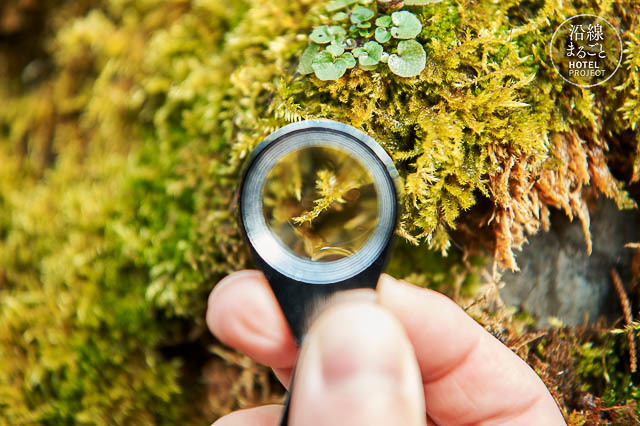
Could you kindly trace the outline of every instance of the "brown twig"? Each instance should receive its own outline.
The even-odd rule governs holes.
[[[539,339],[545,336],[550,332],[546,331],[539,331],[535,333],[526,334],[514,341],[509,343],[507,346],[513,351],[517,353],[519,350],[528,345],[532,342]]]
[[[610,271],[610,275],[617,293],[622,306],[625,322],[627,326],[631,327],[633,322],[632,310],[628,296],[624,288],[620,277],[614,267]],[[628,333],[629,348],[630,354],[630,369],[632,373],[636,373],[637,369],[636,344],[633,329],[630,329]]]

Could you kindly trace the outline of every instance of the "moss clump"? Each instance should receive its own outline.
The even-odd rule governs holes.
[[[250,265],[230,207],[244,158],[263,137],[282,125],[305,118],[330,118],[357,126],[380,141],[393,156],[406,188],[405,210],[400,233],[408,241],[447,251],[454,230],[478,237],[484,228],[489,231],[487,242],[500,266],[516,268],[512,249],[520,246],[527,235],[548,227],[549,209],[559,208],[582,221],[588,239],[587,195],[592,191],[615,199],[622,208],[631,205],[622,183],[640,179],[640,155],[633,159],[640,137],[636,125],[640,103],[638,11],[632,1],[573,1],[560,8],[553,2],[489,2],[445,0],[425,6],[404,6],[421,20],[422,31],[416,38],[428,56],[424,70],[418,77],[402,78],[382,67],[376,70],[352,68],[334,82],[296,73],[310,33],[330,19],[325,3],[312,1],[104,0],[89,8],[82,2],[61,2],[47,12],[47,27],[20,54],[23,67],[8,69],[0,83],[0,301],[0,415],[10,423],[171,423],[214,414],[188,393],[205,393],[184,383],[189,362],[167,356],[184,348],[209,348],[203,321],[207,291],[225,273]],[[549,66],[546,46],[556,25],[580,11],[600,14],[621,30],[626,49],[624,65],[607,85],[587,90],[566,85]],[[443,288],[453,281],[461,296],[478,285],[477,278],[453,279],[474,267],[458,250],[445,260],[438,254],[402,244],[391,270],[418,283]],[[250,372],[237,398],[219,410],[273,399],[264,371],[226,354],[224,358]],[[0,65],[10,63],[17,51],[2,46]],[[606,404],[628,398],[616,390]]]
[[[625,34],[627,49],[626,69],[621,69],[611,84],[616,90],[599,87],[589,91],[565,84],[548,64],[546,48],[555,28],[567,17],[585,9],[579,4],[558,11],[552,3],[534,4],[520,8],[511,3],[490,4],[443,1],[429,6],[410,9],[421,18],[423,31],[417,38],[427,51],[427,67],[417,78],[400,78],[382,67],[372,71],[353,68],[336,81],[325,82],[312,77],[299,77],[292,73],[305,46],[294,33],[302,28],[332,23],[323,3],[304,11],[289,11],[296,23],[286,30],[277,26],[257,29],[271,34],[270,39],[287,43],[276,45],[277,51],[229,46],[229,58],[241,57],[229,95],[246,101],[232,110],[234,119],[240,123],[232,149],[232,165],[238,168],[244,155],[270,130],[289,121],[309,117],[327,117],[352,123],[371,134],[391,152],[403,176],[406,196],[401,234],[415,244],[424,238],[430,247],[446,251],[450,244],[449,234],[461,224],[460,213],[474,207],[478,198],[488,197],[492,205],[473,212],[486,218],[482,225],[492,228],[495,259],[500,266],[517,269],[512,249],[520,247],[527,235],[548,228],[549,208],[559,208],[582,221],[586,238],[590,242],[588,211],[585,192],[588,187],[616,200],[620,208],[634,206],[607,167],[607,147],[637,137],[633,119],[619,112],[638,101],[633,87],[637,72],[634,58],[636,17],[625,13],[621,5],[603,4],[596,12],[610,20]],[[250,84],[259,85],[270,90],[250,90]],[[261,69],[258,82],[252,79]]]
[[[41,59],[56,66],[37,86],[25,85],[20,75],[2,80],[0,112],[0,351],[0,418],[11,424],[149,424],[202,422],[212,414],[202,408],[205,388],[181,387],[179,379],[187,374],[180,359],[166,356],[200,337],[208,274],[222,274],[234,268],[225,258],[222,245],[215,245],[216,256],[201,255],[209,262],[221,265],[202,274],[190,246],[198,244],[193,187],[178,180],[185,176],[175,164],[184,164],[202,171],[216,172],[212,161],[190,157],[171,151],[169,136],[157,144],[152,116],[162,107],[171,108],[164,96],[143,89],[140,80],[153,58],[148,43],[157,43],[179,55],[184,48],[191,54],[213,55],[236,13],[217,4],[188,5],[184,2],[123,2],[113,1],[59,24],[47,42],[48,56]],[[181,23],[172,45],[161,42],[169,34],[161,28],[176,21]],[[158,72],[147,84],[156,88],[168,81]],[[71,6],[55,11],[65,17],[76,14]],[[193,136],[180,132],[182,141],[194,147]],[[220,200],[218,208],[202,209],[203,214],[215,214],[225,202]],[[204,40],[187,45],[195,32]],[[216,238],[225,239],[223,227],[217,228]],[[178,137],[179,131],[173,126],[166,132]],[[185,297],[197,291],[200,297]],[[234,260],[242,265],[242,255]],[[188,324],[176,317],[189,318]],[[208,184],[218,185],[214,177]]]
[[[599,328],[592,329],[559,329],[550,332],[531,346],[527,359],[541,376],[563,408],[569,424],[573,425],[594,424],[637,424],[640,420],[640,394],[637,387],[638,376],[629,372],[629,354],[626,336]]]

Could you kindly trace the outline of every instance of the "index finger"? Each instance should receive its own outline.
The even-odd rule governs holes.
[[[386,275],[381,278],[378,286],[379,302],[393,312],[404,326],[415,349],[423,380],[427,410],[431,418],[438,424],[468,424],[512,422],[526,424],[543,424],[547,425],[564,424],[564,419],[545,385],[532,369],[520,358],[490,334],[450,299],[441,294],[398,281]]]

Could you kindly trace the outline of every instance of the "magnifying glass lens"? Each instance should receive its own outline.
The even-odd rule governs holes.
[[[262,190],[263,212],[267,224],[271,231],[283,245],[302,258],[322,262],[334,261],[354,254],[362,247],[375,231],[379,219],[378,198],[371,175],[358,159],[340,149],[329,146],[309,146],[291,152],[282,157],[268,173]]]

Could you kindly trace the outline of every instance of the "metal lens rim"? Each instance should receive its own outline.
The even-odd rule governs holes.
[[[340,123],[329,121],[311,120],[284,127],[267,138],[255,151],[254,156],[245,175],[240,196],[241,216],[246,236],[256,252],[267,264],[280,273],[292,279],[312,284],[330,284],[348,279],[364,271],[382,255],[392,235],[395,226],[397,205],[397,198],[394,182],[394,176],[390,175],[389,167],[396,173],[390,160],[382,148],[372,139],[353,127]],[[360,162],[371,174],[378,199],[378,223],[374,232],[360,249],[353,255],[339,260],[327,262],[319,262],[304,258],[296,254],[288,247],[284,245],[267,224],[263,213],[262,192],[265,181],[269,173],[279,160],[289,153],[309,147],[326,147],[339,149]],[[380,149],[386,158],[380,158]]]

